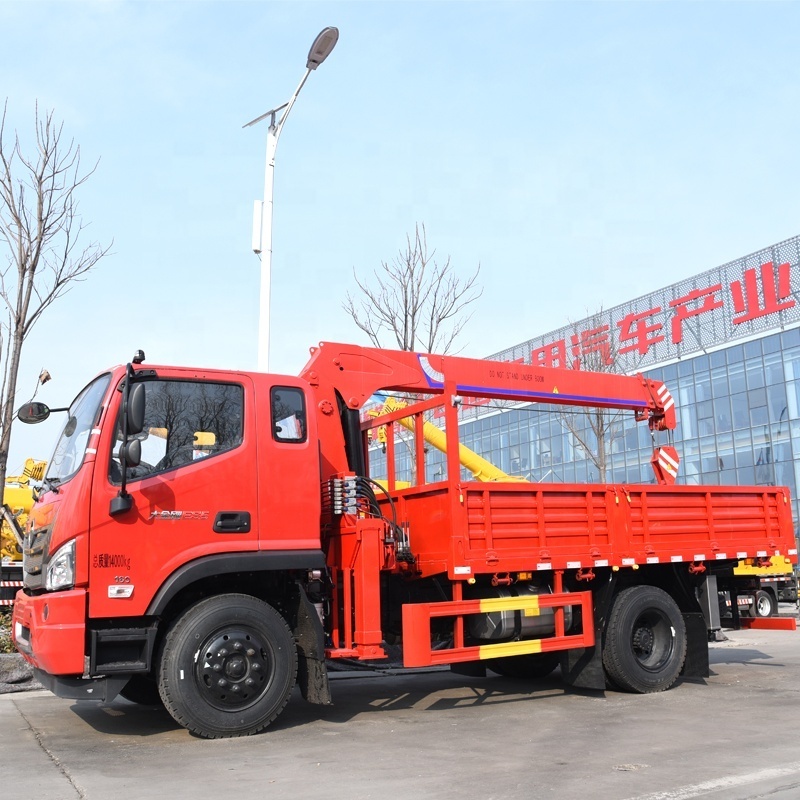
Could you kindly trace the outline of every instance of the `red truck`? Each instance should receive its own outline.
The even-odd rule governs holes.
[[[653,452],[653,485],[538,484],[517,480],[483,482],[464,472],[460,458],[459,428],[461,405],[486,398],[499,405],[541,403],[623,409],[667,438],[676,424],[673,400],[663,383],[645,378],[322,343],[298,377],[147,365],[141,352],[129,364],[104,371],[83,389],[70,406],[24,539],[24,586],[15,598],[13,638],[40,681],[60,697],[111,701],[119,694],[135,702],[162,702],[176,721],[197,735],[209,738],[255,734],[279,715],[296,683],[310,703],[330,704],[327,659],[385,659],[387,642],[401,643],[405,666],[448,665],[460,672],[538,678],[559,667],[567,685],[650,693],[667,689],[680,677],[708,676],[708,634],[719,627],[718,591],[734,589],[737,561],[783,555],[798,561],[787,488],[674,485],[678,455],[668,442]],[[425,480],[430,454],[421,423],[433,417],[443,424],[446,455],[433,480]],[[402,393],[406,406],[373,419],[360,412],[378,390]],[[404,437],[413,454],[413,486],[397,480],[398,442]],[[52,411],[41,403],[28,403],[17,412],[21,422],[42,422]],[[379,448],[386,447],[384,475],[369,473]],[[793,620],[753,620],[750,624],[789,625]],[[414,432],[398,435],[400,419]]]

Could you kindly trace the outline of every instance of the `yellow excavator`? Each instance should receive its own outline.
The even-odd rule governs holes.
[[[21,585],[22,549],[21,534],[33,505],[35,486],[44,478],[47,462],[28,458],[25,462],[21,476],[7,476],[4,489],[2,511],[2,525],[0,529],[0,607],[12,605],[17,588]]]

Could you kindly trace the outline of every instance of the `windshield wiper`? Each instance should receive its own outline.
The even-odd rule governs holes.
[[[53,477],[49,477],[45,476],[42,480],[43,485],[46,489],[55,493],[60,492],[58,487],[61,482],[61,479]]]

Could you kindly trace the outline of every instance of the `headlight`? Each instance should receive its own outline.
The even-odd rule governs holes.
[[[48,562],[46,573],[45,588],[50,591],[67,588],[71,588],[74,584],[75,550],[75,540],[73,539],[58,549]]]

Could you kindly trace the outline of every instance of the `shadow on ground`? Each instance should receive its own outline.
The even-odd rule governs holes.
[[[494,676],[483,678],[466,677],[439,669],[428,672],[368,672],[338,673],[332,676],[333,706],[317,706],[306,703],[296,688],[288,705],[276,722],[269,726],[264,733],[293,729],[321,721],[337,724],[349,723],[356,716],[391,710],[415,709],[415,713],[423,713],[465,710],[483,706],[534,702],[560,696],[584,697],[602,701],[605,694],[571,688],[560,682],[557,671],[552,677],[534,682]],[[151,736],[181,729],[162,706],[137,705],[119,698],[109,704],[72,703],[71,710],[96,731],[117,736]]]

